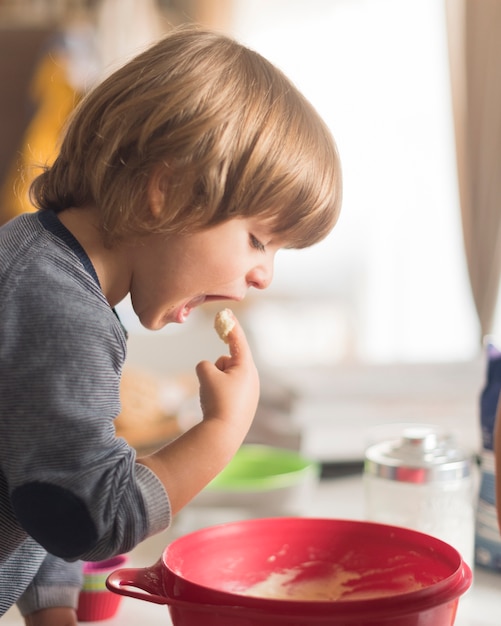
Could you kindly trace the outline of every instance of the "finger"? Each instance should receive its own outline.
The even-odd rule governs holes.
[[[250,348],[244,331],[237,318],[234,315],[235,325],[229,333],[227,339],[230,354],[232,359],[239,360],[245,358],[250,352]]]

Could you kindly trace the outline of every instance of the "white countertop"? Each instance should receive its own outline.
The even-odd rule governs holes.
[[[474,582],[472,588],[460,599],[458,615],[454,626],[499,626],[501,618],[501,573],[497,573],[477,567],[474,572]],[[314,498],[313,507],[307,512],[308,516],[356,519],[364,519],[363,488],[360,474],[345,477],[325,479],[321,481]],[[145,567],[155,563],[168,543],[182,532],[193,530],[195,521],[198,526],[207,525],[228,520],[217,519],[218,511],[209,511],[204,521],[201,509],[194,511],[188,508],[172,528],[146,541],[130,553],[130,567]],[[172,624],[167,607],[131,598],[124,598],[114,619],[96,622],[105,626],[137,626],[141,624],[168,626]],[[20,626],[24,622],[14,607],[2,619],[2,626]]]

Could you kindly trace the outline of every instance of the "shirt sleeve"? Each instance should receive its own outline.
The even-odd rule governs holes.
[[[37,574],[18,601],[17,605],[21,614],[25,616],[38,610],[56,607],[68,607],[76,609],[78,605],[78,599],[83,579],[81,561],[70,563],[48,554],[41,566]]]
[[[50,553],[66,560],[100,560],[129,551],[146,538],[166,528],[170,522],[170,503],[162,483],[151,470],[136,462],[136,451],[115,434],[114,419],[120,412],[120,377],[125,354],[125,337],[120,323],[97,287],[78,290],[70,279],[48,290],[48,277],[38,277],[37,282],[31,277],[17,284],[24,290],[3,310],[6,331],[1,362],[6,364],[0,375],[0,455],[15,515],[22,528]],[[32,311],[36,301],[36,316]]]

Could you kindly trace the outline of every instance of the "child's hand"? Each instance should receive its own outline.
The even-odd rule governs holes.
[[[77,626],[77,622],[76,613],[74,609],[67,607],[54,607],[37,611],[25,617],[25,622],[26,626]]]
[[[242,443],[251,425],[257,406],[259,395],[259,378],[245,334],[237,321],[228,336],[230,355],[222,356],[214,363],[204,361],[198,364],[197,373],[200,384],[200,398],[204,419],[173,441],[151,455],[137,460],[152,470],[162,482],[169,496],[171,510],[174,515],[206,486],[229,462]]]
[[[227,421],[228,425],[232,424],[246,433],[250,426],[256,410],[259,397],[259,378],[246,337],[238,321],[234,317],[235,323],[225,340],[229,346],[230,354],[220,357],[215,364],[205,361],[198,364],[197,373],[200,384],[200,400],[204,419],[219,419]]]

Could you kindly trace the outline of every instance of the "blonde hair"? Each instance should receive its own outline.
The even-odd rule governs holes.
[[[34,181],[31,191],[34,203],[38,208],[59,211],[69,207],[97,206],[106,240],[110,243],[117,238],[154,232],[170,234],[196,231],[236,217],[259,216],[269,224],[272,232],[287,241],[288,247],[300,248],[312,245],[326,236],[337,220],[341,198],[341,171],[336,145],[327,127],[313,107],[281,72],[259,54],[220,34],[191,27],[176,30],[111,75],[86,96],[75,111],[68,126],[56,161]],[[160,217],[153,221],[147,207],[148,182],[158,167],[165,168],[167,184],[165,206]]]

